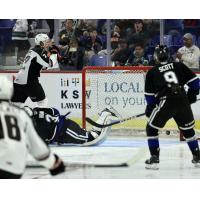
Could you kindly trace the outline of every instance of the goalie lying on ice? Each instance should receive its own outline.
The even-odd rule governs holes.
[[[24,108],[32,118],[34,122],[37,131],[39,135],[46,143],[51,144],[55,143],[59,144],[63,144],[87,146],[96,145],[104,141],[109,131],[109,127],[103,128],[91,127],[93,128],[89,131],[82,128],[75,122],[67,117],[68,114],[64,115],[60,115],[59,111],[54,108],[39,108],[39,107],[32,109],[26,106]],[[99,117],[96,123],[103,124],[110,123],[111,120],[116,118],[115,110],[110,109],[106,108],[101,112]]]

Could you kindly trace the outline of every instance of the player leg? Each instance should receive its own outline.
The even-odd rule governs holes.
[[[96,128],[98,127],[93,127],[91,131],[87,131],[79,126],[77,123],[69,119],[65,118],[61,119],[59,123],[57,128],[57,132],[56,136],[54,140],[55,141],[59,143],[76,144],[87,146],[95,145],[100,142],[104,141],[109,131],[109,127],[107,127],[102,129]],[[113,117],[114,113],[108,109],[105,109],[100,115],[99,119],[97,121],[102,124],[109,123],[110,121]]]
[[[100,128],[93,126],[90,132],[93,138],[92,140],[88,140],[88,142],[84,143],[83,146],[90,146],[99,144],[105,141],[108,134],[111,130],[111,127],[101,128]],[[110,107],[105,109],[101,112],[99,117],[97,121],[98,124],[105,124],[110,123],[111,120],[118,119],[119,115],[117,111],[114,108]]]
[[[147,160],[145,161],[146,167],[144,168],[149,169],[159,169],[158,165],[159,163],[159,156],[160,152],[159,139],[158,131],[161,127],[162,129],[166,123],[172,116],[171,117],[170,107],[166,101],[167,100],[161,100],[158,106],[155,108],[154,109],[151,114],[146,128],[146,131],[148,139],[148,145],[151,157]]]
[[[45,93],[43,89],[43,88],[39,82],[36,82],[29,84],[29,96],[33,102],[36,102],[38,107],[42,107],[43,108],[47,107],[48,101],[48,100],[45,95]]]
[[[12,97],[11,100],[12,103],[19,107],[23,107],[23,105],[28,97],[26,85],[21,85],[14,83],[13,86],[14,92]]]
[[[180,112],[176,114],[176,115],[174,118],[185,139],[191,152],[193,156],[193,158],[192,162],[196,167],[200,167],[200,152],[197,138],[195,134],[194,127],[195,122],[194,119],[192,111],[190,105],[188,104],[189,105],[185,105]]]

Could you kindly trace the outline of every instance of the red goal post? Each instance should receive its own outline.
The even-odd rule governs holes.
[[[97,113],[101,111],[106,107],[110,105],[116,109],[120,114],[123,118],[128,117],[139,114],[144,113],[146,105],[144,94],[144,89],[145,77],[147,72],[151,67],[130,66],[102,67],[95,67],[91,66],[85,67],[82,71],[82,126],[88,129],[89,125],[84,118],[89,117],[96,121],[97,117]],[[144,117],[142,117],[113,127],[116,129],[118,128],[120,129],[145,130],[147,119]],[[170,120],[166,125],[164,129],[167,130],[177,130],[174,120]],[[196,120],[197,128],[198,130],[199,128],[198,126],[200,117],[198,115]]]

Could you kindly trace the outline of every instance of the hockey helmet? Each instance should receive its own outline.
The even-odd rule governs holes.
[[[44,46],[46,42],[47,43],[49,40],[49,38],[47,34],[39,33],[41,34],[37,34],[35,38],[35,44],[37,45]]]
[[[166,45],[157,45],[155,48],[154,56],[156,57],[159,62],[164,62],[168,61],[169,57],[170,57],[169,52],[169,50]]]
[[[4,100],[8,100],[11,99],[11,98],[13,94],[13,85],[12,81],[11,81],[7,78],[8,77],[4,75],[0,75],[0,99]]]

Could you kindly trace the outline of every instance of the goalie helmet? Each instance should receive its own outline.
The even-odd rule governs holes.
[[[49,40],[49,38],[47,34],[39,33],[41,34],[36,35],[35,40],[35,44],[37,45],[44,46],[46,42],[47,43]]]
[[[11,99],[11,98],[13,94],[13,84],[5,75],[1,75],[0,78],[0,99],[4,100],[8,100]]]
[[[169,50],[166,45],[157,45],[155,49],[154,56],[159,62],[166,62],[168,61],[170,56],[169,54]]]

